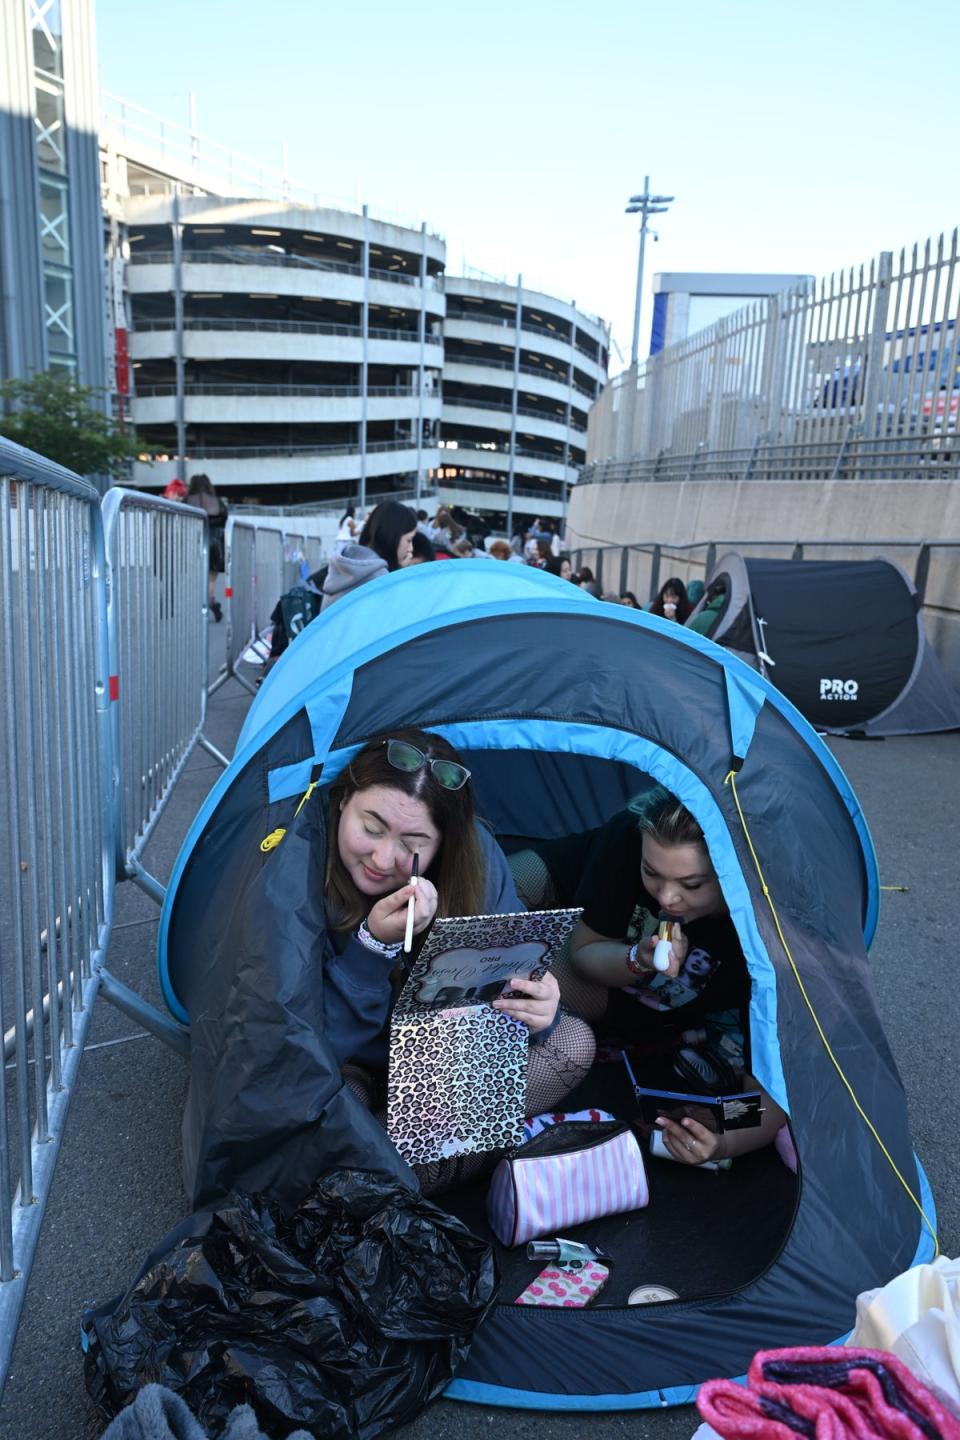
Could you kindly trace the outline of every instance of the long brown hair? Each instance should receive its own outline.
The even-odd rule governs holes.
[[[343,805],[356,793],[376,785],[390,787],[424,803],[440,835],[440,847],[426,874],[438,890],[438,916],[479,914],[482,909],[486,878],[481,847],[476,833],[474,804],[470,780],[456,792],[438,785],[428,764],[413,772],[398,771],[387,760],[387,738],[415,745],[427,757],[463,763],[459,753],[441,736],[411,728],[400,728],[369,742],[331,784],[329,795],[328,848],[325,893],[332,926],[339,930],[353,930],[377,901],[358,890],[343,863],[338,844],[339,817]]]

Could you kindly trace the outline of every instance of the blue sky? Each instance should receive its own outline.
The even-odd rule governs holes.
[[[462,262],[548,290],[610,320],[622,353],[630,354],[638,229],[623,207],[649,172],[654,189],[677,197],[647,252],[643,336],[649,337],[650,285],[654,271],[719,270],[824,274],[960,224],[960,117],[956,80],[960,11],[956,0],[840,0],[651,3],[647,0],[483,0],[482,4],[324,0],[212,0],[97,0],[98,48],[103,86],[184,123],[193,90],[201,133],[280,168],[281,141],[288,141],[290,174],[327,194],[420,218],[447,237],[450,270]]]

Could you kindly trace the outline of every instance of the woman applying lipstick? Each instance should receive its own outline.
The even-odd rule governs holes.
[[[637,1040],[643,1048],[683,1049],[694,1031],[705,1044],[701,1052],[684,1048],[684,1056],[694,1072],[664,1088],[704,1093],[760,1088],[748,1073],[747,1041],[750,982],[743,953],[700,828],[693,816],[671,793],[658,786],[619,813],[596,833],[573,903],[584,907],[571,941],[570,967],[559,975],[564,1000],[607,1032]],[[718,1137],[692,1119],[662,1124],[664,1140],[673,1158],[691,1164],[728,1157],[770,1142],[783,1122],[783,1111],[766,1095],[761,1126]],[[671,940],[663,969],[654,964],[659,923]]]

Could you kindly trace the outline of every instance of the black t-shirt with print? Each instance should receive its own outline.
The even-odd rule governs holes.
[[[702,1026],[707,1015],[736,1010],[745,1034],[750,991],[749,978],[740,942],[728,914],[698,918],[682,927],[690,945],[684,966],[676,978],[658,974],[611,993],[607,1023],[642,1029],[667,1023],[686,1029]],[[635,816],[625,809],[613,817],[594,837],[573,904],[583,906],[583,923],[610,940],[624,938],[631,943],[655,930],[659,907],[641,883],[642,836]]]

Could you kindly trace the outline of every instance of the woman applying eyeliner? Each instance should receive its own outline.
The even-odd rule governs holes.
[[[476,819],[469,771],[443,736],[412,729],[399,729],[366,745],[330,786],[325,902],[328,921],[324,958],[324,1011],[326,1032],[345,1081],[367,1106],[375,1109],[382,1101],[388,1053],[389,1019],[398,990],[398,968],[410,897],[414,899],[414,936],[422,935],[436,916],[514,913],[522,910],[506,860],[491,832]],[[528,1114],[555,1107],[588,1071],[594,1055],[593,1035],[585,1022],[561,1010],[557,980],[549,972],[540,980],[517,979],[511,982],[512,995],[494,1000],[494,1007],[524,1023],[529,1029]],[[415,886],[410,883],[414,855],[419,855],[419,877]]]

